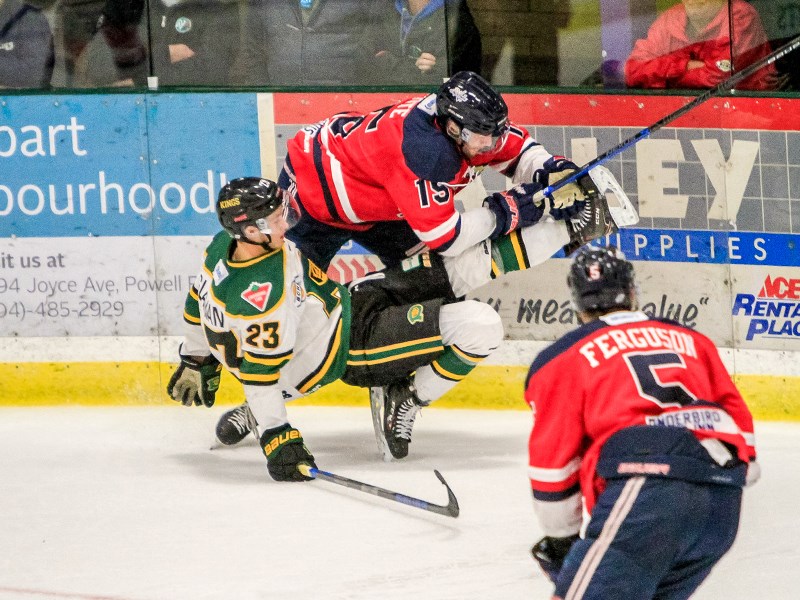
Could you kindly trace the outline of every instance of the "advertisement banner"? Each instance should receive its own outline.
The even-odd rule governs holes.
[[[342,110],[367,111],[403,98],[408,94],[127,93],[102,95],[4,97],[0,111],[0,336],[30,337],[179,335],[183,300],[201,259],[203,246],[218,229],[213,203],[221,186],[231,178],[278,171],[283,162],[287,140],[302,126]],[[800,100],[740,98],[708,102],[607,163],[640,212],[640,224],[610,237],[637,265],[646,311],[700,328],[722,346],[797,350],[800,222]],[[507,95],[512,118],[551,152],[570,156],[578,163],[586,162],[682,105],[684,98],[664,97]],[[527,273],[510,275],[474,294],[499,308],[510,340],[552,340],[575,324],[564,279],[567,260],[553,260]],[[356,246],[346,246],[332,264],[330,275],[344,282],[380,267],[380,262]],[[475,197],[461,203],[468,208],[478,206],[484,194],[504,188],[509,181],[487,168],[471,188]]]

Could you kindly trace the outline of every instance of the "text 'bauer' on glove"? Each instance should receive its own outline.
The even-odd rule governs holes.
[[[181,363],[171,377],[167,387],[167,391],[170,397],[186,406],[196,405],[210,407],[214,405],[216,393],[219,387],[222,366],[213,355],[201,358],[181,354]]]
[[[314,478],[303,475],[298,469],[298,465],[305,464],[316,469],[314,458],[305,445],[302,436],[299,431],[287,423],[281,427],[266,430],[261,434],[260,443],[267,460],[269,474],[275,481],[307,481]]]
[[[578,534],[561,538],[547,536],[539,540],[531,549],[531,554],[551,581],[555,584],[564,561],[572,546],[579,538]]]
[[[496,219],[496,226],[489,238],[494,239],[507,234],[517,229],[535,224],[540,220],[544,212],[544,206],[535,204],[533,200],[534,194],[542,189],[541,184],[534,183],[519,184],[508,190],[494,193],[484,198],[483,205],[492,211]]]

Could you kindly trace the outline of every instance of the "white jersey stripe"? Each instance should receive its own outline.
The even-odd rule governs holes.
[[[363,222],[355,213],[348,195],[343,176],[341,163],[332,155],[329,153],[331,172],[335,189],[340,203],[343,210],[348,219],[353,223],[361,223]]]
[[[565,466],[559,469],[542,468],[529,466],[529,477],[536,481],[550,483],[555,483],[563,481],[580,469],[581,463],[581,458],[575,458]]]
[[[449,231],[455,228],[460,218],[460,214],[456,212],[443,223],[431,230],[426,232],[415,229],[413,230],[415,233],[423,242],[428,243],[438,239],[439,238]]]
[[[602,531],[585,556],[563,600],[581,600],[586,592],[593,576],[603,557],[613,541],[621,525],[633,506],[646,479],[645,477],[633,477],[627,481],[609,516],[604,525]]]

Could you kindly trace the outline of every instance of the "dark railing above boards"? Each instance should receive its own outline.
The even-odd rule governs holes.
[[[557,88],[564,91],[661,90],[697,91],[711,88],[800,34],[800,0],[539,0],[533,3],[508,0],[181,0],[0,0],[0,88],[31,90],[247,88],[338,89],[343,87],[431,89],[455,71],[474,70],[502,88]],[[800,91],[800,52],[795,52],[739,83],[736,91],[778,93]]]

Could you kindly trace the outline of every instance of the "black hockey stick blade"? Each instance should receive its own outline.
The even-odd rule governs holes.
[[[371,494],[386,499],[434,513],[456,518],[460,512],[458,502],[453,492],[439,471],[434,470],[435,475],[446,488],[448,493],[448,505],[441,505],[432,503],[383,488],[351,479],[315,468],[302,463],[297,468],[303,475]]]

